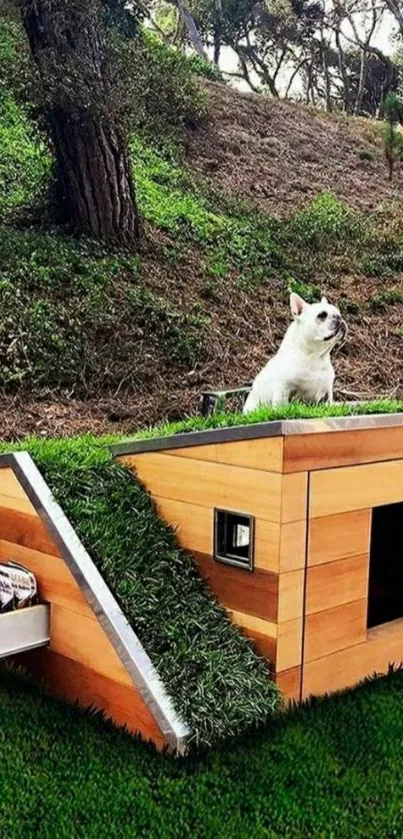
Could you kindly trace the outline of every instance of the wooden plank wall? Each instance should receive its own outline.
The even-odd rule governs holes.
[[[119,459],[136,472],[155,500],[159,514],[176,529],[179,542],[193,553],[204,576],[222,604],[227,608],[233,619],[254,642],[261,654],[271,660],[288,696],[299,699],[301,674],[303,602],[306,549],[307,473],[283,475],[283,438],[267,438],[255,440],[224,443],[170,450],[166,452],[146,452],[123,456]],[[217,563],[213,558],[214,507],[255,516],[255,567],[253,572]]]
[[[403,501],[403,427],[319,433],[225,443],[154,453],[143,453],[123,458],[152,492],[161,515],[178,529],[180,544],[191,550],[220,601],[228,608],[234,621],[254,640],[260,652],[274,662],[278,682],[288,696],[297,698],[347,687],[377,669],[386,671],[389,661],[402,661],[403,621],[366,631],[371,515],[372,506]],[[216,506],[256,516],[255,574],[218,565],[213,559],[213,511]]]
[[[160,747],[165,746],[165,738],[136,688],[94,613],[86,600],[37,513],[11,469],[0,468],[0,561],[15,560],[32,570],[37,579],[41,600],[51,603],[50,648],[24,655],[24,665],[37,676],[44,679],[52,691],[71,701],[76,701],[85,707],[92,706],[98,708],[119,725],[126,725],[129,730],[153,741]]]
[[[316,695],[353,686],[360,679],[375,672],[386,673],[389,663],[401,664],[403,658],[403,619],[367,631],[368,583],[371,522],[372,507],[403,501],[403,460],[391,460],[374,463],[313,471],[310,477],[308,564],[306,582],[306,617],[304,639],[303,696]],[[358,456],[362,456],[361,445]]]
[[[327,431],[288,436],[284,438],[284,472],[311,471],[392,460],[396,460],[402,457],[403,447],[403,426],[373,428],[339,431]]]

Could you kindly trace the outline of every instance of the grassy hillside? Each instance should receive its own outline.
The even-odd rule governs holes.
[[[92,718],[40,694],[37,688],[0,672],[1,735],[0,740],[0,823],[6,839],[30,839],[36,837],[67,839],[109,839],[110,835],[125,839],[191,839],[245,839],[252,836],[258,839],[380,839],[401,837],[403,782],[401,769],[401,743],[403,735],[403,673],[398,672],[344,696],[336,696],[294,712],[256,736],[186,762],[169,759]]]
[[[140,207],[147,224],[141,253],[135,256],[107,251],[94,242],[73,239],[51,226],[42,209],[50,174],[50,155],[33,110],[26,81],[27,56],[19,26],[0,19],[0,126],[2,145],[0,172],[0,413],[6,439],[30,432],[66,434],[88,431],[134,431],[143,423],[179,419],[196,409],[201,389],[211,386],[233,386],[251,378],[275,348],[289,320],[287,301],[289,289],[298,290],[310,300],[324,292],[341,307],[350,325],[350,340],[336,357],[338,399],[402,395],[403,204],[399,196],[400,176],[389,186],[376,123],[319,115],[303,108],[242,95],[217,82],[193,81],[188,66],[160,49],[150,51],[154,74],[172,79],[171,97],[177,129],[153,90],[132,132],[131,149]]]

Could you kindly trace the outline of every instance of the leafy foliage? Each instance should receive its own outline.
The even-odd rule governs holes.
[[[121,82],[125,92],[128,128],[138,133],[155,147],[163,150],[170,143],[178,144],[181,140],[184,127],[196,125],[204,115],[205,105],[205,98],[195,82],[193,72],[201,73],[201,64],[189,59],[180,52],[163,44],[150,32],[140,30],[134,39],[117,40],[114,48],[119,54],[117,61]]]
[[[31,97],[33,89],[32,84],[32,78],[36,79],[36,74],[31,62],[28,44],[23,33],[18,9],[4,11],[0,5],[0,98],[11,95],[21,104],[32,106]]]
[[[21,34],[21,27],[13,16],[0,16],[0,146],[1,150],[0,165],[0,220],[11,219],[14,213],[38,202],[47,186],[50,175],[51,161],[40,131],[32,118],[32,105],[29,101],[30,77],[30,64],[28,51]]]
[[[403,288],[391,288],[380,292],[372,297],[370,302],[372,309],[384,309],[386,305],[392,305],[396,303],[403,303]]]
[[[403,122],[403,105],[395,92],[389,92],[385,99],[383,108],[385,116],[385,124],[382,131],[385,145],[385,155],[388,163],[390,180],[392,181],[395,162],[400,159],[403,160],[403,135],[400,129],[400,123]]]
[[[190,70],[198,76],[214,81],[220,82],[224,82],[224,77],[217,66],[205,60],[200,55],[192,54],[187,57],[187,63]]]
[[[308,283],[291,279],[288,289],[289,293],[293,292],[299,294],[306,302],[311,303],[315,302],[320,298],[321,292],[319,287]]]
[[[322,193],[315,198],[302,210],[296,214],[290,227],[290,233],[307,246],[324,250],[330,246],[334,246],[340,243],[344,243],[358,234],[360,227],[359,218],[349,207],[330,193]]]
[[[28,117],[24,109],[19,106],[11,94],[2,93],[0,86],[0,145],[1,149],[0,166],[0,220],[11,220],[17,210],[19,215],[25,210],[40,202],[47,187],[51,169],[51,160],[42,138]]]
[[[172,163],[152,149],[146,147],[138,138],[134,138],[131,145],[133,158],[137,163],[135,170],[140,204],[145,218],[156,226],[169,232],[172,237],[195,243],[205,252],[210,267],[219,264],[220,268],[211,272],[223,276],[227,275],[232,271],[236,271],[239,277],[252,282],[260,281],[284,264],[284,257],[275,242],[276,222],[251,210],[235,207],[226,212],[214,208],[211,201],[203,193],[198,185],[177,164]]]

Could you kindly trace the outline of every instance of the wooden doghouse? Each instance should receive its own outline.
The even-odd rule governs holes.
[[[319,420],[274,422],[173,436],[113,446],[114,455],[133,469],[152,494],[162,517],[176,528],[180,543],[192,552],[213,591],[228,610],[233,619],[273,663],[276,680],[288,698],[297,699],[350,687],[366,676],[387,671],[389,663],[399,664],[403,659],[403,541],[399,525],[403,518],[403,415],[365,416]]]

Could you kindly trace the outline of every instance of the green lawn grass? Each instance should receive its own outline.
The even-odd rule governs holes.
[[[403,673],[399,671],[342,696],[335,696],[290,713],[251,737],[185,760],[175,760],[103,723],[99,717],[93,717],[45,696],[36,688],[0,670],[0,817],[1,835],[8,839],[111,839],[256,839],[387,839],[402,836],[403,806],[402,742],[403,738]]]

